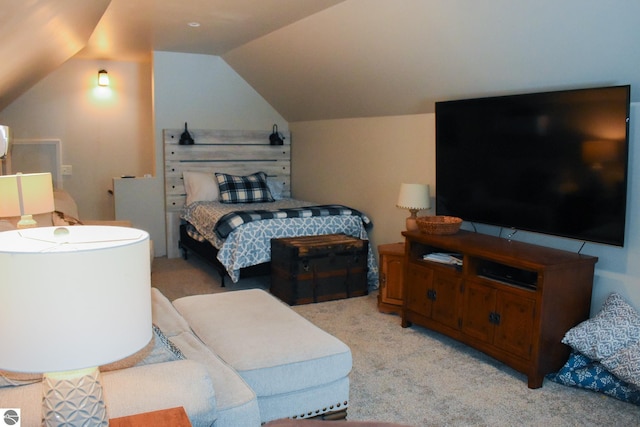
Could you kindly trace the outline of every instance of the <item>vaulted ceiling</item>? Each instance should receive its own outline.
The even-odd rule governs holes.
[[[109,4],[109,0],[95,0],[79,2],[71,0],[49,1],[24,1],[0,0],[0,111],[34,84],[74,55],[84,47]]]
[[[538,0],[534,1],[490,0],[159,0],[34,0],[24,1],[0,0],[0,108],[4,108],[25,90],[70,57],[135,61],[148,60],[154,50],[219,55],[289,121],[409,114],[432,112],[436,100],[540,90],[616,84],[632,84],[632,101],[640,101],[640,28],[637,24],[640,2],[621,0]]]

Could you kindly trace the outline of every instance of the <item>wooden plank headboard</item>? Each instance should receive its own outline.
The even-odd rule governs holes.
[[[180,136],[185,129],[163,129],[165,169],[165,210],[167,229],[167,258],[174,258],[180,256],[178,245],[179,236],[180,214],[186,200],[186,196],[182,172],[187,171],[194,171],[215,173],[220,172],[237,175],[246,175],[259,171],[264,171],[270,179],[282,182],[285,196],[290,196],[291,151],[290,134],[285,134],[284,145],[270,146],[269,137],[272,131],[221,130],[190,130],[191,135],[196,142],[192,145],[179,145]]]

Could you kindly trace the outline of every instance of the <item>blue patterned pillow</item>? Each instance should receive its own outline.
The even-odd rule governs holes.
[[[246,176],[237,176],[221,173],[216,173],[220,195],[220,201],[223,203],[248,203],[273,202],[274,200],[267,184],[267,175],[263,172],[259,172]]]
[[[609,372],[598,362],[592,360],[585,356],[574,351],[559,372],[547,375],[546,378],[552,381],[568,386],[586,389],[602,393],[620,400],[638,405],[640,405],[640,388],[621,380]]]
[[[636,342],[640,341],[640,316],[618,293],[611,293],[603,305],[602,309],[596,316],[581,323],[567,332],[561,342],[570,346],[575,350],[594,360],[600,361]]]

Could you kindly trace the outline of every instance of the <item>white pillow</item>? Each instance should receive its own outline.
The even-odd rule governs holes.
[[[218,184],[213,173],[198,172],[190,171],[184,171],[183,174],[184,184],[186,192],[186,204],[188,205],[197,201],[216,201],[219,197],[219,193]]]

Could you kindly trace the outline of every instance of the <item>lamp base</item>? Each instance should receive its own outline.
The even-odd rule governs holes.
[[[45,374],[43,380],[43,405],[42,410],[43,426],[109,426],[98,367],[80,370]]]
[[[406,218],[406,227],[407,231],[417,231],[420,229],[419,228],[416,221],[416,216],[411,216]]]
[[[37,226],[37,223],[33,217],[33,216],[29,214],[26,214],[21,216],[21,218],[17,224],[17,228],[20,229],[32,228]]]

